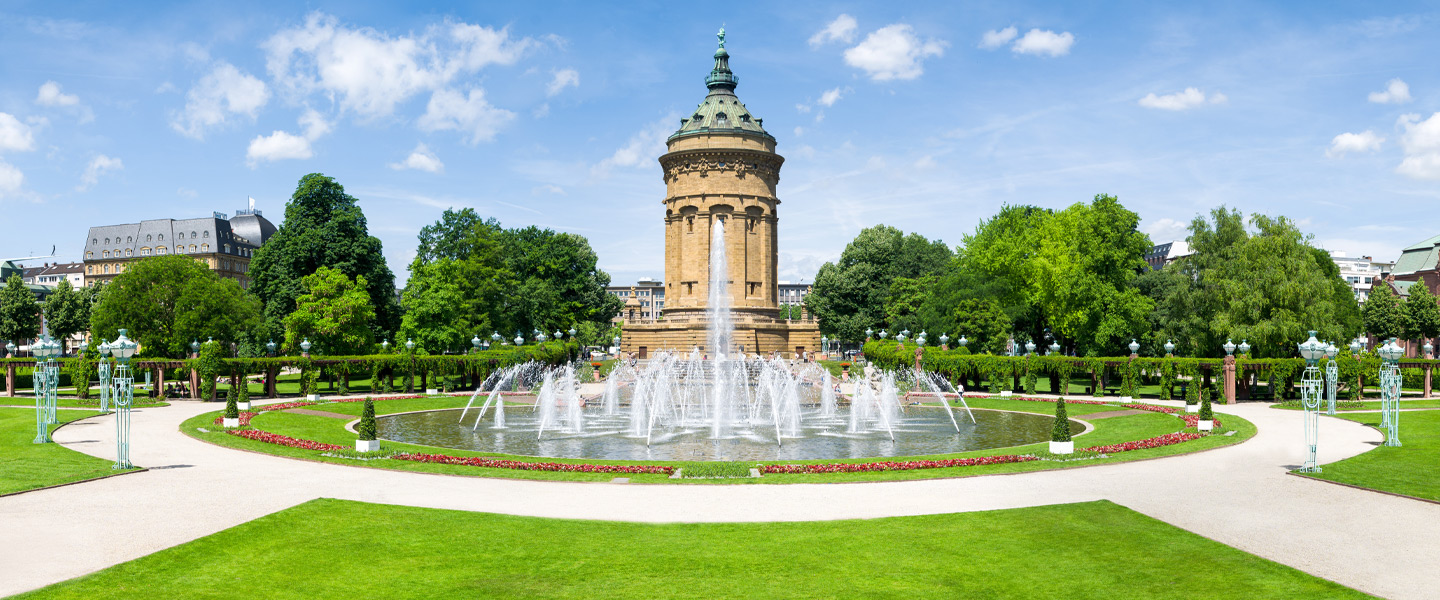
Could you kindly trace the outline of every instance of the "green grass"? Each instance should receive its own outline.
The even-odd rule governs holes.
[[[184,598],[575,598],[1063,598],[1084,599],[1303,598],[1367,598],[1362,593],[1221,544],[1105,501],[975,513],[825,522],[729,524],[648,524],[546,519],[395,506],[320,499],[102,571],[16,597],[25,599]]]
[[[85,400],[78,400],[73,397],[57,396],[56,406],[62,408],[86,408],[97,409],[100,403],[98,396],[92,394],[90,398]],[[27,407],[33,410],[34,402],[33,397],[0,397],[0,407]],[[148,408],[169,406],[168,402],[154,401],[148,398],[135,397],[131,408]]]
[[[111,469],[113,462],[74,451],[54,443],[34,444],[36,430],[34,409],[0,408],[0,495],[108,476],[118,472]],[[66,423],[99,414],[92,411],[57,411],[58,419]],[[51,432],[60,425],[51,425]]]
[[[688,478],[741,478],[750,476],[750,469],[756,466],[757,462],[685,462],[678,465],[681,470],[681,477]]]
[[[1396,447],[1381,446],[1359,455],[1323,466],[1323,472],[1307,476],[1384,491],[1440,501],[1440,474],[1436,473],[1437,455],[1440,451],[1440,411],[1400,412],[1399,439],[1403,445]],[[1356,413],[1337,417],[1377,427],[1382,416],[1378,413]]]
[[[1240,443],[1256,434],[1254,425],[1237,417],[1222,415],[1222,424],[1236,432],[1233,436],[1215,435],[1177,445],[1113,454],[1101,460],[1060,462],[1045,461],[902,471],[814,474],[770,474],[760,478],[694,479],[671,480],[667,475],[649,474],[627,475],[635,483],[688,484],[762,484],[819,483],[944,478],[1080,467],[1169,456]],[[1093,420],[1094,430],[1076,438],[1077,448],[1139,440],[1181,430],[1182,424],[1176,417],[1154,413]],[[344,428],[345,419],[272,411],[255,416],[252,425],[267,432],[351,447],[356,436]],[[584,481],[610,481],[612,474],[530,471],[433,464],[409,461],[385,460],[364,462],[365,467],[433,473],[506,478]],[[223,446],[337,464],[355,465],[357,461],[246,439],[224,433],[212,424],[219,411],[194,417],[181,425],[181,430],[191,436]],[[469,399],[460,397],[387,400],[375,403],[377,416],[401,412],[462,407]],[[1043,452],[1049,448],[1045,442],[1023,446],[919,457],[858,458],[840,461],[788,461],[784,462],[862,462],[975,457],[991,455]],[[971,407],[1053,414],[1053,403],[996,399],[970,400]],[[467,451],[382,441],[385,450],[534,460],[527,457]],[[309,408],[359,417],[363,402],[324,403]],[[1118,405],[1066,404],[1071,417],[1083,419],[1087,414],[1120,410]],[[606,464],[657,464],[665,461],[623,461],[544,459],[552,462]]]
[[[1343,400],[1337,400],[1337,411],[1376,410],[1381,409],[1381,401],[1376,401],[1351,402]],[[1401,409],[1440,408],[1440,399],[1401,399],[1400,404]],[[1287,410],[1303,410],[1298,401],[1272,404],[1272,408]],[[1322,409],[1326,404],[1322,400]]]

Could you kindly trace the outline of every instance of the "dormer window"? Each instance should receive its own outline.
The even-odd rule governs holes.
[[[716,127],[728,127],[728,119],[726,113],[717,113],[716,118]]]
[[[183,232],[180,232],[177,237],[179,239],[184,239],[185,236]]]
[[[105,245],[109,245],[110,243],[110,238],[105,238]]]
[[[164,238],[163,234],[158,234],[158,240],[163,241],[164,239]]]

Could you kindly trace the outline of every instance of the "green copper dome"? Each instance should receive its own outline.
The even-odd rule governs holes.
[[[692,114],[681,119],[681,126],[670,138],[699,133],[747,133],[775,139],[762,128],[763,119],[755,118],[734,93],[739,81],[729,68],[729,55],[725,47],[725,32],[723,27],[717,35],[720,44],[714,55],[714,66],[705,80],[709,93]]]

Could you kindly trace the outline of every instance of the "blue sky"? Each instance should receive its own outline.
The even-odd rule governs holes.
[[[420,8],[357,2],[183,4],[0,2],[0,257],[27,256],[57,246],[61,258],[78,259],[87,227],[153,218],[186,218],[242,209],[248,197],[277,222],[299,176],[316,171],[335,177],[359,200],[402,282],[418,230],[450,206],[475,208],[509,226],[538,225],[586,235],[617,283],[662,276],[664,187],[657,161],[666,137],[703,97],[718,26],[725,24],[740,97],[778,140],[785,162],[779,191],[781,278],[808,278],[862,228],[881,222],[954,244],[1005,203],[1061,207],[1109,192],[1137,213],[1156,243],[1182,238],[1185,222],[1219,204],[1292,217],[1326,249],[1393,259],[1402,247],[1437,233],[1440,180],[1440,6],[1402,3],[952,3],[461,3]]]

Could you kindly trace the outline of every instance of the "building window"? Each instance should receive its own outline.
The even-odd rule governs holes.
[[[133,243],[133,238],[129,236],[127,236],[127,243]]]
[[[87,275],[90,274],[94,274],[93,267],[93,265],[87,265],[86,270]]]
[[[185,236],[183,232],[181,232],[177,234],[177,239],[184,239]]]
[[[203,237],[208,238],[209,236],[209,232],[208,230],[203,233]]]
[[[98,243],[98,239],[92,238],[92,245],[97,245]]]
[[[204,252],[209,252],[209,247],[208,243],[204,243],[206,244],[201,244],[201,251]]]
[[[105,275],[110,273],[110,267],[107,263],[107,265],[103,265],[103,269]]]
[[[125,256],[129,257],[134,255],[133,254],[133,250],[127,248],[125,251]]]
[[[191,239],[195,239],[197,236],[198,238],[197,233],[198,232],[192,231],[190,235]]]
[[[103,251],[102,252],[102,257],[107,258],[108,258],[110,253],[109,250],[105,250]]]
[[[147,242],[153,241],[153,235],[147,234],[146,239]]]
[[[182,245],[177,245],[176,248],[176,252],[179,253],[183,253],[184,251],[184,246]]]
[[[93,251],[87,251],[86,254],[86,258],[88,259],[93,258]]]
[[[231,248],[229,244],[224,244],[224,253],[228,253],[227,254],[231,252]]]
[[[726,113],[718,113],[716,116],[716,127],[728,127],[728,119]]]
[[[167,247],[161,246],[156,248],[156,254],[159,255],[165,255],[167,251]]]
[[[110,244],[110,238],[105,238],[105,244],[108,245]]]
[[[164,238],[163,234],[158,234],[158,240],[163,242]]]
[[[143,256],[149,256],[150,254],[150,248],[148,247],[143,247],[140,252],[142,257]]]

